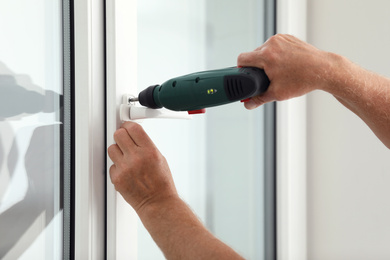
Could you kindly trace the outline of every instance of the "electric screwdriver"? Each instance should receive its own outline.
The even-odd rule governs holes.
[[[260,94],[266,91],[270,83],[269,79],[263,70],[255,67],[233,67],[222,69],[198,72],[170,79],[160,85],[154,85],[147,88],[139,93],[138,98],[131,99],[131,101],[139,101],[141,105],[150,108],[156,109],[164,107],[171,110],[178,111],[188,111],[189,114],[204,113],[206,108],[225,104],[241,100],[243,101],[249,98]]]

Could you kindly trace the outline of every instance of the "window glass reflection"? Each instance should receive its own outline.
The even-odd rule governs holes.
[[[17,1],[0,1],[0,29],[2,36],[0,43],[0,233],[2,237],[0,245],[0,259],[60,259],[62,255],[62,230],[60,173],[61,173],[61,146],[62,68],[62,30],[61,1],[51,1],[39,0],[35,1],[19,0]]]

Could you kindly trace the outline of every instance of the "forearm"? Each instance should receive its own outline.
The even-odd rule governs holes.
[[[386,146],[390,149],[390,79],[384,77],[364,69],[358,66],[347,59],[337,55],[332,54],[333,66],[331,74],[327,75],[328,80],[328,84],[322,85],[324,90],[332,94],[345,106],[360,117]]]
[[[164,254],[167,259],[242,259],[236,252],[212,235],[203,225],[198,219],[187,205],[179,198],[174,197],[162,203],[150,204],[138,212],[142,222]]]
[[[114,137],[116,144],[111,145],[108,149],[108,154],[114,163],[110,168],[110,178],[116,189],[135,210],[146,228],[163,252],[167,259],[242,259],[237,253],[213,236],[202,224],[187,205],[179,198],[167,162],[141,126],[132,122],[126,122],[115,132]]]

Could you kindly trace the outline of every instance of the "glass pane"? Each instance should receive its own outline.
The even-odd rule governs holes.
[[[62,219],[61,189],[62,155],[61,148],[63,139],[61,134],[62,128],[61,115],[63,86],[62,35],[62,1],[56,0],[9,0],[0,2],[0,28],[2,40],[0,42],[0,232],[2,239],[0,245],[0,259],[62,259]]]
[[[264,232],[265,215],[264,206],[264,112],[261,108],[254,111],[247,111],[240,102],[210,109],[203,115],[195,115],[192,120],[144,120],[143,126],[167,159],[174,177],[179,193],[211,231],[247,259],[264,259]],[[198,71],[235,66],[238,54],[245,51],[251,51],[264,42],[264,1],[260,0],[229,1],[223,0],[210,1],[202,0],[144,0],[138,2],[138,81],[139,91],[151,85],[162,83],[170,78]],[[165,259],[140,222],[139,227],[139,259]]]

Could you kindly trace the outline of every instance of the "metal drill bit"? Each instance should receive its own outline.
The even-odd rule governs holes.
[[[131,102],[135,102],[139,101],[139,98],[137,97],[130,97],[128,101]]]

